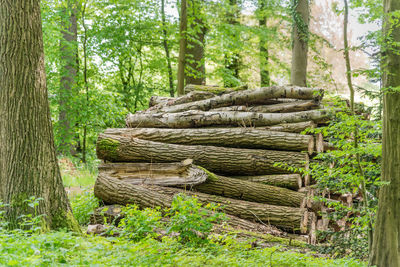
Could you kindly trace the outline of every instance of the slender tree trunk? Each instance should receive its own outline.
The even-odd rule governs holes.
[[[189,1],[189,14],[192,18],[191,21],[193,21],[189,26],[192,33],[188,35],[188,41],[186,53],[186,67],[185,76],[186,84],[191,84],[200,85],[205,84],[205,63],[204,59],[205,39],[205,35],[207,30],[204,19],[204,15],[202,12],[202,5],[203,0]]]
[[[77,3],[73,0],[67,0],[67,6],[62,8],[61,17],[61,30],[62,36],[60,42],[61,68],[61,73],[59,97],[59,116],[58,137],[61,142],[59,146],[59,152],[66,155],[75,153],[73,145],[74,132],[72,128],[74,125],[71,114],[72,106],[72,100],[77,84],[78,60],[77,31]]]
[[[84,30],[83,47],[83,53],[84,65],[83,74],[85,91],[86,99],[85,108],[89,109],[89,87],[87,73],[88,69],[87,64],[87,27],[85,23],[86,7],[86,0],[83,5],[82,16],[82,25]],[[82,162],[86,163],[87,143],[87,129],[88,119],[90,118],[85,118],[84,126],[83,131],[83,135],[82,156]],[[87,110],[85,114],[89,114],[88,110]]]
[[[379,203],[376,222],[374,232],[372,250],[370,254],[370,265],[375,265],[379,267],[400,267],[400,218],[399,214],[400,208],[400,122],[399,118],[400,110],[400,93],[398,89],[400,85],[400,57],[399,53],[400,31],[400,27],[398,23],[398,15],[392,12],[400,12],[400,0],[384,0],[384,5],[385,15],[384,24],[385,42],[383,45],[383,71],[384,69],[383,81],[384,95],[383,137],[383,150],[382,181],[391,183],[381,187],[379,194]]]
[[[261,87],[266,87],[270,86],[270,74],[268,68],[268,64],[269,56],[267,39],[264,33],[261,33],[260,37],[259,46],[260,69],[260,81]],[[266,28],[267,20],[267,19],[264,13],[267,5],[267,1],[265,0],[260,0],[258,1],[260,16],[259,21],[259,25],[262,30]]]
[[[163,35],[163,44],[166,56],[167,65],[168,71],[168,76],[170,97],[174,97],[174,93],[173,78],[171,62],[168,40],[166,21],[165,8],[165,0],[161,0],[161,11],[162,21],[163,31],[162,29]]]
[[[306,78],[307,72],[308,41],[309,35],[309,0],[293,0],[293,21],[292,44],[292,54],[291,77],[291,84],[299,86],[307,86]]]
[[[178,96],[180,96],[184,94],[184,89],[185,67],[186,63],[185,59],[187,46],[187,2],[186,0],[182,0],[181,3],[180,25],[180,46],[178,64],[178,71],[177,92]]]
[[[236,51],[234,51],[231,55],[229,54],[225,54],[225,68],[229,71],[229,75],[230,75],[237,80],[239,80],[240,58],[240,54]],[[238,0],[229,0],[229,2],[231,10],[227,15],[227,23],[231,25],[231,27],[234,27],[240,23],[239,21],[240,11],[238,5]],[[232,83],[232,78],[225,78],[224,81],[224,86],[227,87],[233,87],[238,85],[237,83],[233,82]]]
[[[41,22],[40,0],[24,1],[17,1],[0,1],[0,144],[0,198],[5,203],[9,203],[10,207],[5,207],[5,219],[10,222],[10,228],[18,227],[19,216],[23,214],[45,215],[44,219],[48,227],[53,229],[60,228],[78,229],[70,208],[67,196],[63,186],[55,151],[47,94]],[[27,205],[25,201],[32,196],[42,198],[35,210]]]

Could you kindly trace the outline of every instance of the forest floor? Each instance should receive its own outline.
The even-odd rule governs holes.
[[[0,228],[0,266],[7,266],[147,266],[366,266],[366,263],[353,259],[346,258],[332,259],[325,257],[316,257],[317,253],[305,247],[299,248],[288,247],[283,244],[275,243],[270,247],[262,248],[254,248],[251,241],[245,242],[238,241],[234,235],[226,235],[215,238],[211,237],[209,242],[200,245],[198,244],[183,243],[173,237],[163,237],[161,241],[156,238],[149,237],[134,241],[123,237],[108,237],[88,235],[80,235],[63,231],[42,233],[41,231],[34,232],[18,231],[9,233]],[[61,164],[64,184],[70,197],[75,216],[80,222],[87,219],[93,204],[92,190],[96,174],[84,169],[78,169]],[[86,231],[85,221],[82,226],[82,231]]]

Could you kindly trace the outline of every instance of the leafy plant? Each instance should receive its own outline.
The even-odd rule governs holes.
[[[87,190],[82,193],[78,195],[77,195],[71,199],[71,205],[73,212],[75,218],[76,218],[80,225],[87,225],[89,222],[90,217],[93,212],[93,210],[97,208],[99,205],[99,201],[94,195],[92,190]]]

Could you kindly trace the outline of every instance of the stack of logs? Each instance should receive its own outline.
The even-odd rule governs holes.
[[[309,198],[305,189],[310,183],[310,177],[300,175],[299,169],[307,169],[309,161],[315,153],[324,149],[323,139],[310,135],[301,134],[305,129],[314,127],[327,120],[328,113],[319,106],[323,95],[323,90],[290,86],[277,86],[248,90],[241,88],[228,89],[210,86],[196,86],[188,85],[186,89],[186,95],[177,98],[151,97],[149,110],[126,116],[127,128],[109,129],[99,136],[97,144],[97,156],[105,162],[99,168],[99,174],[95,186],[95,195],[106,203],[124,205],[134,202],[141,207],[169,207],[174,195],[183,192],[189,195],[196,195],[200,202],[205,203],[213,202],[222,205],[225,213],[229,215],[228,225],[247,230],[260,230],[278,233],[282,231],[306,235],[310,243],[315,242],[315,231],[317,224],[317,212],[320,207]]]

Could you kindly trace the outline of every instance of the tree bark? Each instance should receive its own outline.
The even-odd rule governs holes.
[[[184,94],[184,89],[185,67],[186,63],[185,59],[187,46],[187,1],[185,0],[181,0],[180,26],[180,45],[178,63],[178,69],[177,88],[177,92],[178,96],[180,96]]]
[[[259,127],[255,129],[262,129],[271,131],[290,132],[296,133],[300,133],[309,128],[314,128],[318,125],[312,121],[303,121],[305,122],[291,123],[283,123],[271,126],[263,127]]]
[[[306,194],[301,193],[284,188],[262,184],[254,183],[254,182],[231,178],[220,176],[216,177],[208,178],[206,182],[195,185],[191,188],[192,190],[208,194],[249,201],[253,202],[262,203],[280,206],[296,207],[300,207],[305,200]]]
[[[174,97],[174,92],[173,77],[172,70],[170,53],[169,49],[168,38],[166,21],[165,6],[165,0],[161,0],[161,19],[162,21],[163,45],[166,56],[166,60],[168,72],[169,90],[171,98],[172,97]]]
[[[45,215],[44,220],[48,227],[52,229],[63,228],[73,229],[79,231],[77,224],[73,217],[65,190],[64,190],[56,156],[47,92],[44,59],[40,1],[0,1],[0,144],[0,199],[11,206],[4,207],[5,216],[10,228],[20,227],[20,214]],[[29,207],[25,201],[32,197],[43,198],[35,209]]]
[[[218,108],[209,111],[239,111],[249,112],[272,113],[284,113],[302,111],[316,109],[320,108],[318,101],[310,100],[302,100],[298,101],[270,105],[244,106],[233,106]]]
[[[310,17],[309,12],[309,0],[293,0],[293,21],[292,44],[292,53],[291,76],[291,84],[299,86],[307,86],[307,63],[308,49],[309,27],[309,21]]]
[[[198,110],[207,111],[211,109],[236,105],[248,105],[248,106],[267,103],[272,99],[277,98],[292,98],[306,100],[320,100],[323,95],[323,89],[317,89],[307,88],[292,86],[275,86],[271,87],[265,87],[254,90],[237,91],[208,99],[177,105],[165,107],[159,111],[172,113],[193,110]]]
[[[61,67],[60,74],[61,74],[59,96],[59,119],[57,132],[58,138],[61,142],[58,148],[59,152],[65,155],[73,154],[75,153],[73,145],[74,132],[72,128],[74,122],[72,121],[73,115],[71,114],[73,97],[77,86],[78,60],[77,27],[77,4],[75,0],[67,0],[67,6],[62,8],[61,15],[61,32],[62,36],[60,42]]]
[[[193,160],[188,159],[179,163],[107,163],[99,166],[99,172],[106,176],[132,184],[142,185],[143,184],[166,186],[193,185],[199,184],[204,182],[208,179],[208,174],[204,170],[192,165]]]
[[[267,44],[266,30],[265,30],[267,26],[267,18],[265,14],[267,6],[268,5],[266,0],[258,0],[258,10],[260,14],[259,17],[259,27],[264,31],[260,34],[259,41],[259,48],[260,70],[260,81],[261,87],[271,86],[270,85],[270,76],[268,63],[269,59],[268,42]]]
[[[399,118],[400,110],[400,93],[397,88],[400,86],[400,55],[398,54],[400,38],[400,28],[397,14],[400,10],[400,0],[384,0],[384,7],[385,12],[384,23],[384,32],[385,42],[383,46],[383,83],[384,97],[383,130],[382,181],[390,183],[380,188],[377,216],[374,232],[372,250],[370,254],[370,265],[375,265],[379,267],[388,266],[400,266],[400,217],[398,213],[400,209],[400,169],[399,165],[400,159],[400,122]]]
[[[180,193],[188,195],[196,196],[201,203],[206,204],[211,202],[222,205],[225,213],[236,216],[242,219],[269,224],[295,232],[307,233],[312,227],[314,213],[309,212],[305,209],[270,205],[244,201],[209,195],[196,192],[196,193],[180,189],[174,188],[154,186],[141,186],[133,185],[114,179],[108,178],[100,174],[97,179],[94,189],[95,196],[108,203],[124,205],[134,203],[143,208],[148,207],[154,208],[157,207],[166,208],[170,207],[173,196]]]
[[[126,118],[126,123],[127,127],[170,128],[193,128],[211,126],[227,126],[248,127],[269,126],[279,124],[283,122],[290,123],[313,121],[321,121],[328,117],[327,111],[321,110],[315,110],[290,113],[261,113],[220,111],[214,112],[206,112],[193,110],[191,111],[176,113],[143,113],[129,114]]]
[[[241,91],[249,89],[247,85],[246,85],[234,87],[221,87],[213,85],[201,85],[191,84],[187,84],[185,87],[185,93],[187,94],[194,91],[200,91],[209,92],[214,94],[219,95],[230,93],[237,91]]]
[[[175,98],[169,97],[153,96],[150,98],[148,111],[157,110],[161,109],[164,106],[168,106],[182,104],[197,101],[211,98],[216,96],[213,93],[204,91],[194,91],[185,95]]]
[[[189,1],[189,17],[191,17],[190,21],[192,22],[189,26],[190,30],[188,36],[188,40],[186,52],[186,67],[185,76],[186,84],[193,84],[200,85],[205,84],[205,62],[204,57],[205,41],[205,37],[207,30],[207,28],[204,21],[205,17],[202,10],[202,4],[203,0]]]
[[[300,174],[283,174],[281,175],[274,175],[252,176],[233,176],[232,178],[248,181],[259,183],[262,183],[274,186],[286,188],[294,190],[298,191],[297,190],[301,188],[302,188],[302,179]]]
[[[306,158],[306,153],[282,151],[230,148],[210,146],[192,146],[169,144],[162,143],[121,136],[100,134],[97,144],[97,154],[99,158],[110,161],[129,162],[175,162],[184,160],[189,158],[193,159],[195,164],[205,168],[210,171],[220,174],[235,175],[253,175],[276,174],[284,174],[288,172],[285,167],[275,166],[275,163],[281,162],[293,167],[304,167],[304,162]]]
[[[165,143],[189,145],[210,145],[227,147],[248,148],[275,149],[279,150],[300,151],[308,151],[311,155],[314,150],[314,136],[272,131],[258,130],[251,128],[208,128],[186,129],[170,129],[148,128],[112,128],[106,130],[105,134],[121,136]]]

